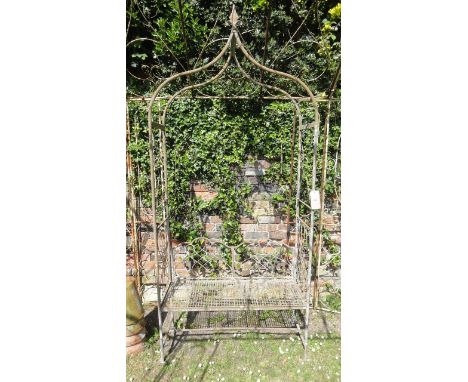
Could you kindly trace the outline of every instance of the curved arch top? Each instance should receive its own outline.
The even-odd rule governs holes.
[[[256,60],[246,49],[239,36],[237,25],[239,18],[233,4],[233,8],[229,20],[232,27],[226,43],[215,58],[203,66],[186,71],[178,73],[164,80],[155,90],[150,100],[148,107],[148,121],[149,129],[152,130],[152,107],[156,98],[163,88],[170,83],[178,78],[188,76],[206,70],[214,65],[229,51],[230,56],[220,72],[210,79],[199,84],[179,90],[171,96],[171,101],[179,94],[190,88],[197,88],[218,79],[227,66],[227,62],[233,57],[240,68],[236,55],[237,48],[239,49],[247,60],[262,71],[271,73],[288,79],[294,82],[304,89],[310,99],[311,104],[313,105],[315,114],[314,123],[314,128],[318,131],[320,120],[318,105],[314,95],[308,86],[300,79],[294,75],[276,70],[263,65]],[[243,76],[253,83],[259,83],[242,71]],[[274,87],[284,94],[285,90]],[[260,84],[261,86],[265,84]]]

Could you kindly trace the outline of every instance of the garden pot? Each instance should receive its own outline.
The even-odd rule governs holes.
[[[127,354],[134,354],[144,350],[144,345],[143,341],[146,333],[144,317],[144,311],[141,300],[136,288],[134,277],[127,277],[126,284],[126,350]]]
[[[142,332],[136,335],[126,337],[126,346],[129,347],[137,344],[143,342],[144,338],[145,338],[146,332],[144,329]]]
[[[140,333],[145,330],[145,323],[143,319],[134,324],[126,325],[126,336],[130,336],[139,334]]]
[[[140,342],[140,343],[130,346],[129,345],[126,349],[126,353],[127,355],[136,354],[142,352],[144,349],[144,342]]]
[[[127,277],[126,286],[126,311],[127,325],[135,324],[144,318],[144,311],[141,300],[136,288],[135,281],[133,277]]]

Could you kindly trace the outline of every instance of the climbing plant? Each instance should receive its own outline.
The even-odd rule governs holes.
[[[340,60],[340,44],[341,4],[337,1],[318,1],[296,0],[287,1],[261,0],[237,1],[213,0],[127,0],[127,90],[129,96],[148,96],[163,79],[175,73],[201,65],[214,57],[224,43],[229,30],[226,20],[233,2],[236,6],[241,18],[241,36],[248,50],[254,53],[256,59],[266,65],[298,76],[311,86],[313,93],[325,97]],[[241,166],[249,159],[265,159],[272,163],[265,178],[276,184],[287,185],[291,174],[289,169],[292,119],[292,106],[289,102],[244,100],[240,101],[183,99],[177,101],[171,106],[166,123],[168,155],[168,183],[171,233],[178,239],[189,240],[200,235],[202,228],[200,217],[205,214],[220,214],[223,219],[223,239],[232,246],[241,242],[239,227],[239,214],[247,209],[243,201],[251,190],[250,186],[239,181],[238,173]],[[129,101],[131,136],[128,146],[136,172],[132,181],[137,195],[145,205],[150,206],[148,137],[145,102]],[[340,182],[340,109],[339,102],[334,102],[331,110],[329,143],[327,195],[339,196]],[[209,94],[225,93],[227,88],[236,88],[240,94],[261,95],[260,89],[250,83],[242,83],[234,79],[223,84],[217,83],[210,85]],[[218,192],[214,200],[204,201],[190,196],[190,187],[195,180],[209,185]],[[310,156],[304,158],[304,184],[309,184],[312,162]],[[314,120],[313,109],[304,103],[301,107],[306,125]],[[165,88],[162,94],[169,94],[187,83],[188,79]],[[317,166],[320,174],[323,137],[319,141]],[[274,197],[293,211],[284,193]],[[310,145],[314,136],[309,131],[304,134],[304,145]],[[284,81],[282,85],[287,91],[298,92],[295,87]],[[339,85],[334,98],[340,98]],[[259,78],[267,83],[271,80],[267,77]],[[325,109],[321,106],[322,122]]]
[[[148,95],[158,82],[174,73],[193,68],[212,59],[224,43],[230,27],[227,22],[231,4],[235,4],[240,17],[241,36],[246,46],[256,57],[259,61],[275,69],[285,71],[301,78],[311,86],[315,94],[322,94],[328,89],[340,59],[341,38],[340,34],[341,22],[341,3],[336,0],[289,0],[283,1],[265,0],[127,0],[127,83],[129,95]]]
[[[166,124],[168,155],[168,183],[171,218],[171,229],[177,238],[186,240],[199,236],[202,228],[200,216],[207,214],[218,214],[223,217],[225,238],[229,244],[238,244],[241,239],[238,228],[240,213],[245,210],[244,200],[251,191],[250,183],[241,183],[239,176],[240,168],[250,159],[267,159],[272,165],[266,175],[267,181],[281,185],[288,185],[290,177],[290,149],[293,113],[291,104],[287,102],[274,102],[264,103],[248,101],[202,100],[189,99],[175,102],[168,113]],[[129,149],[139,167],[140,175],[136,183],[136,190],[146,204],[150,204],[149,168],[146,120],[146,109],[138,102],[130,103],[130,114],[136,122]],[[213,200],[205,201],[190,196],[191,184],[196,181],[207,184],[217,191],[217,195]],[[311,108],[305,108],[304,115],[313,118]],[[284,195],[276,196],[284,201]]]

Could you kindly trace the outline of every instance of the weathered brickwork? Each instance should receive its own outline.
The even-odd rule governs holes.
[[[249,241],[256,240],[283,240],[287,238],[287,228],[288,226],[285,221],[286,217],[281,215],[267,215],[265,216],[250,217],[245,216],[240,219],[240,231],[245,240]],[[208,238],[222,238],[222,221],[219,216],[204,216],[202,219],[205,231]]]
[[[287,218],[283,213],[282,204],[274,203],[272,195],[281,191],[277,185],[265,183],[262,178],[267,172],[270,165],[267,161],[256,161],[247,164],[239,176],[241,181],[251,183],[253,190],[247,201],[248,209],[239,219],[240,226],[240,232],[245,241],[251,244],[258,244],[262,251],[266,253],[275,251],[275,248],[266,244],[272,241],[285,243],[294,246],[296,238],[294,231],[294,219],[288,225]],[[156,266],[154,252],[154,235],[152,231],[152,219],[151,208],[140,209],[141,235],[141,257],[142,271],[144,275],[143,282],[150,284],[156,282]],[[330,206],[323,217],[324,227],[331,243],[341,247],[341,215],[337,206]],[[219,215],[206,216],[200,216],[205,236],[210,239],[222,239],[223,233],[223,221]],[[193,182],[190,188],[190,195],[206,201],[211,200],[217,196],[217,192],[205,184],[198,182]],[[174,267],[179,276],[188,276],[185,254],[175,242]],[[326,281],[337,278],[336,272],[332,271],[324,265],[320,271]],[[127,258],[127,273],[131,273],[133,266],[133,258],[130,254]],[[322,265],[330,259],[330,253],[324,248]],[[163,248],[163,241],[160,237],[160,248]],[[131,246],[131,241],[127,240],[127,246]],[[159,264],[162,269],[164,264]]]

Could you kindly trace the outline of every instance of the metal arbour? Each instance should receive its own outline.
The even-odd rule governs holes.
[[[298,325],[289,329],[300,334],[306,352],[308,337],[308,328],[311,300],[312,261],[314,253],[314,211],[312,198],[316,190],[316,156],[320,122],[318,104],[309,87],[295,76],[266,67],[255,60],[243,45],[237,27],[238,17],[234,5],[230,17],[231,31],[225,45],[214,59],[203,66],[173,75],[162,82],[153,93],[148,109],[148,123],[150,154],[153,225],[156,260],[158,317],[160,332],[161,362],[164,362],[164,341],[162,312],[166,312],[174,325],[174,312],[181,312],[301,310],[305,312],[303,329]],[[293,138],[295,134],[297,122],[297,159],[295,205],[295,222],[291,225],[295,232],[293,244],[288,242],[245,243],[238,246],[229,246],[221,241],[202,238],[172,247],[169,222],[167,160],[165,123],[168,110],[173,101],[188,91],[202,87],[220,78],[230,63],[234,63],[247,80],[267,90],[279,93],[294,106]],[[263,83],[250,76],[241,65],[236,55],[238,51],[254,66],[265,72],[290,80],[305,90],[314,110],[314,122],[303,127],[301,110],[296,98],[281,88]],[[168,100],[163,110],[158,106],[158,121],[153,121],[153,105],[162,89],[174,80],[207,70],[221,60],[227,54],[225,63],[217,74],[202,83],[193,83],[175,92]],[[308,190],[301,190],[304,155],[303,137],[305,130],[312,128],[312,172]],[[155,141],[155,127],[158,131],[158,146]],[[235,330],[251,330],[246,325]],[[296,159],[291,155],[291,170]],[[291,154],[295,148],[295,142],[291,143]],[[301,216],[304,206],[307,212]],[[163,217],[158,222],[158,215]],[[180,271],[181,258],[183,267]]]

